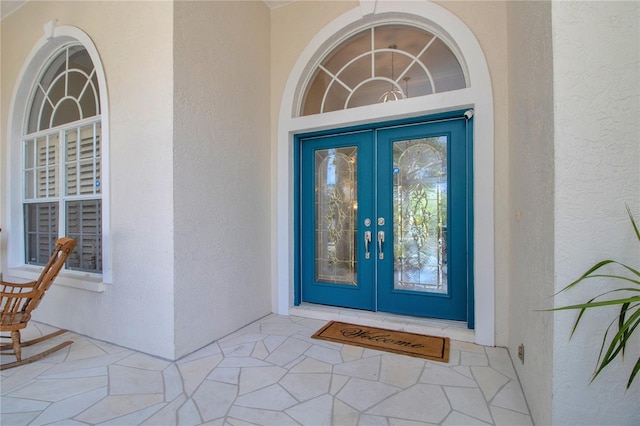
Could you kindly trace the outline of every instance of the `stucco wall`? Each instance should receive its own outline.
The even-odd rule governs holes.
[[[554,67],[553,71],[555,127],[555,268],[557,290],[578,277],[596,262],[609,257],[636,266],[640,265],[640,256],[625,209],[625,202],[640,218],[640,87],[640,3],[634,2],[552,2]],[[640,417],[640,383],[637,378],[634,387],[625,393],[625,384],[638,355],[640,338],[632,345],[624,363],[615,360],[590,386],[589,381],[598,356],[602,334],[616,315],[616,308],[585,313],[584,322],[570,341],[569,336],[576,312],[556,313],[554,322],[553,399],[553,424],[637,424]],[[587,287],[564,293],[554,299],[557,305],[583,302],[611,286],[605,281],[592,281]]]
[[[17,245],[8,243],[19,238],[8,214],[10,201],[22,187],[19,179],[9,180],[10,164],[8,144],[19,144],[20,140],[8,140],[7,118],[14,88],[18,83],[19,73],[37,42],[44,37],[43,26],[54,19],[61,26],[75,26],[87,34],[95,45],[102,62],[107,79],[110,118],[107,125],[110,133],[109,149],[110,193],[104,196],[110,207],[109,214],[111,225],[108,237],[112,251],[112,283],[106,284],[104,292],[99,293],[55,285],[35,313],[35,319],[97,338],[167,358],[173,358],[173,281],[172,98],[172,6],[166,2],[29,2],[2,21],[1,71],[2,139],[2,237],[3,254],[18,250]],[[7,279],[7,258],[3,255],[3,270]]]
[[[551,31],[551,6],[549,2],[510,2],[508,6],[509,106],[509,200],[510,204],[509,297],[509,348],[533,417],[536,424],[545,425],[551,424],[553,337],[553,313],[538,311],[553,307],[554,279],[553,257],[554,249],[554,220],[553,95],[553,62]],[[525,349],[524,364],[517,359],[518,347],[522,343]]]
[[[215,2],[176,2],[174,27],[175,99],[174,159],[175,219],[175,276],[176,350],[178,356],[186,354],[271,312],[270,281],[270,148],[269,144],[270,90],[270,49],[269,10],[263,2]]]

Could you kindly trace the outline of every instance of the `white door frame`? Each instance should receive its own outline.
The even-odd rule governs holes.
[[[291,71],[282,96],[277,135],[277,148],[274,167],[276,171],[276,203],[272,212],[275,219],[275,280],[274,311],[282,315],[288,315],[294,299],[294,233],[293,223],[294,179],[293,136],[298,133],[427,115],[466,108],[474,108],[474,261],[475,337],[476,343],[491,346],[495,344],[494,233],[494,122],[492,87],[487,63],[479,43],[471,31],[457,16],[440,6],[427,1],[395,2],[381,2],[362,0],[361,5],[337,18],[322,29],[303,50]],[[469,88],[409,99],[399,102],[372,105],[310,116],[298,117],[301,93],[318,59],[338,41],[336,35],[349,34],[373,22],[401,22],[421,24],[444,40],[464,58]]]

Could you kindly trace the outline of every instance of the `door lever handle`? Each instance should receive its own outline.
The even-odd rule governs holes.
[[[378,231],[377,237],[378,243],[379,255],[379,259],[382,260],[384,259],[383,247],[383,243],[385,240],[385,235],[384,231]]]
[[[365,231],[364,233],[365,253],[365,259],[370,259],[369,243],[372,242],[372,235],[371,231]]]

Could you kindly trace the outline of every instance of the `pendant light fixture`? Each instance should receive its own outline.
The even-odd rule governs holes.
[[[396,101],[401,99],[405,99],[408,97],[400,89],[396,87],[394,83],[391,83],[391,89],[385,92],[379,97],[378,102],[382,102],[385,103],[391,101]],[[395,83],[394,66],[394,54],[393,50],[397,49],[397,45],[393,44],[389,46],[389,49],[392,49],[391,54],[391,78]],[[407,79],[409,78],[405,79],[405,83],[409,80]]]

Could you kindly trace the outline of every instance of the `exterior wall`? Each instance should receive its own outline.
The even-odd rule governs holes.
[[[174,145],[175,287],[176,355],[181,356],[209,343],[271,312],[269,273],[270,269],[270,150],[269,142],[270,85],[270,11],[263,2],[199,2],[175,2],[174,41],[174,82],[175,88],[174,123]]]
[[[9,215],[11,199],[20,199],[21,180],[11,176],[11,157],[20,141],[8,138],[15,129],[8,122],[14,88],[19,84],[20,73],[37,43],[45,38],[43,25],[56,19],[58,26],[74,26],[86,33],[97,47],[107,79],[109,106],[109,127],[110,191],[103,201],[109,202],[111,227],[108,235],[112,252],[112,282],[104,284],[104,292],[87,291],[55,284],[35,313],[35,320],[166,358],[174,356],[173,270],[172,109],[172,5],[165,2],[57,2],[29,2],[2,20],[1,72],[2,178],[0,217],[1,223],[2,268],[5,280],[9,278],[7,254],[21,258],[15,242],[21,239]]]
[[[555,133],[555,291],[559,290],[578,277],[598,261],[612,258],[637,267],[640,263],[640,252],[624,207],[626,203],[635,213],[636,221],[640,216],[640,86],[640,4],[636,2],[552,2],[553,66]],[[637,377],[633,388],[625,392],[625,386],[640,347],[640,339],[636,340],[624,362],[617,360],[608,366],[594,382],[588,384],[598,356],[602,335],[619,310],[612,308],[587,313],[573,338],[568,339],[577,312],[557,312],[554,319],[553,398],[553,424],[637,424],[640,417],[640,383]],[[583,302],[612,286],[606,281],[592,281],[585,288],[572,290],[554,298],[557,306]]]
[[[552,385],[553,339],[553,313],[538,310],[553,308],[554,278],[554,244],[553,65],[551,30],[551,4],[547,2],[510,2],[508,6],[509,104],[509,189],[510,215],[509,296],[509,348],[535,423],[542,425],[551,424]],[[524,364],[517,359],[518,347],[522,343],[525,348]]]

